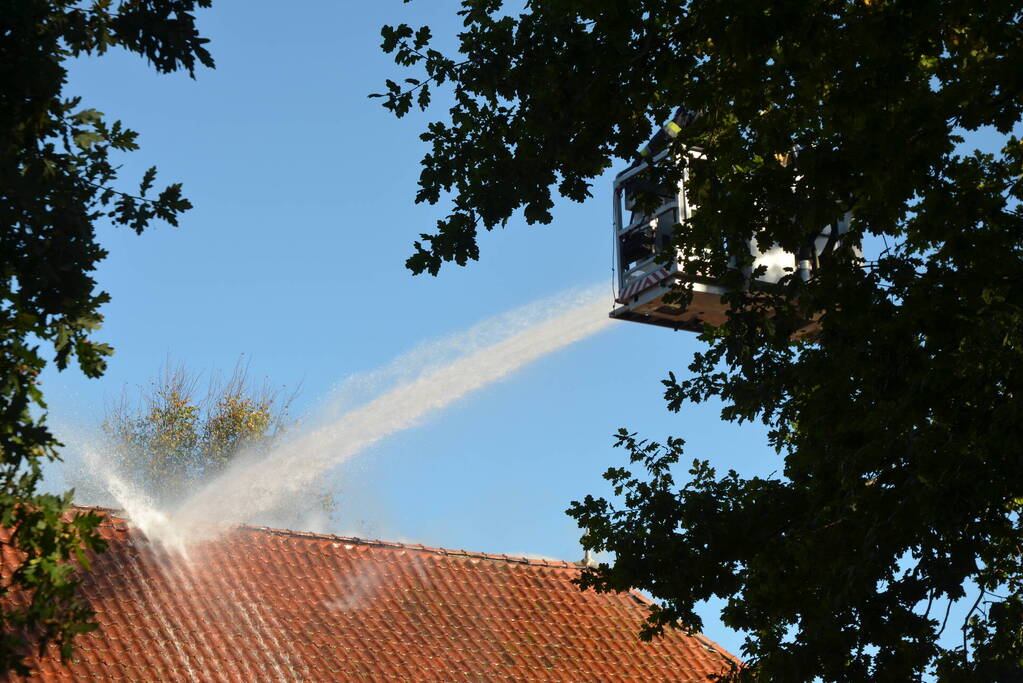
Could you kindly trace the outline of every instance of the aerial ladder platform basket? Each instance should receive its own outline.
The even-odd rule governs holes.
[[[677,116],[641,151],[641,159],[617,175],[614,181],[614,207],[613,211],[617,306],[609,313],[612,318],[663,326],[678,330],[702,331],[705,324],[717,326],[725,322],[728,305],[721,297],[728,292],[722,282],[685,272],[684,256],[671,244],[675,226],[691,218],[696,208],[685,191],[690,171],[686,162],[677,187],[660,187],[653,191],[660,203],[651,211],[644,210],[640,195],[651,195],[650,167],[669,158],[675,163],[699,159],[704,154],[698,149],[672,150],[667,143],[682,130]],[[746,266],[745,284],[751,289],[765,291],[778,287],[781,279],[794,273],[804,280],[810,279],[820,256],[836,248],[840,237],[848,231],[849,217],[847,213],[840,221],[825,227],[808,241],[806,253],[794,254],[775,245],[763,248],[752,239],[748,245],[753,267]],[[685,308],[664,299],[679,282],[691,284],[693,296]],[[811,334],[816,325],[809,321],[799,335]]]

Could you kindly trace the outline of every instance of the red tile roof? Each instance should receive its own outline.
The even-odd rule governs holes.
[[[647,644],[636,637],[648,603],[640,594],[600,594],[580,591],[571,581],[580,571],[574,564],[246,526],[238,527],[220,540],[191,547],[189,564],[151,543],[124,520],[110,515],[100,528],[110,550],[96,557],[81,586],[101,629],[76,639],[74,662],[62,666],[55,649],[30,661],[39,680],[206,681],[335,680],[700,681],[726,669],[733,657],[703,637],[674,632]]]

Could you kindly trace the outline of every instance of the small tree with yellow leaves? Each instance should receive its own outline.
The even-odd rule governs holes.
[[[179,498],[191,485],[215,475],[240,452],[267,449],[288,426],[288,411],[294,395],[266,384],[255,385],[249,381],[247,367],[240,362],[226,382],[217,376],[212,379],[204,396],[197,392],[198,376],[181,366],[168,366],[141,394],[137,401],[131,402],[126,394],[108,414],[103,424],[122,472],[161,503]]]

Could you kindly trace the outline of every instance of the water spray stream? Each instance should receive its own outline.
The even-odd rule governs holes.
[[[433,345],[434,356],[449,356],[444,363],[428,365],[419,375],[406,378],[386,392],[305,433],[290,438],[268,454],[242,454],[234,463],[170,512],[156,511],[148,501],[134,495],[122,483],[108,478],[108,487],[143,532],[170,548],[184,550],[186,542],[214,536],[229,524],[246,521],[276,507],[291,496],[300,495],[322,474],[388,436],[414,426],[475,391],[510,375],[531,362],[600,331],[608,325],[606,294],[590,290],[576,296],[562,295],[558,308],[564,312],[553,316],[527,316],[519,311]],[[539,310],[549,310],[553,303],[545,301]],[[422,360],[422,349],[409,354]],[[565,307],[565,299],[574,298],[573,305]]]

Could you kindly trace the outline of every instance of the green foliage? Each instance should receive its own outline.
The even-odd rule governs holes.
[[[10,559],[19,558],[13,575],[0,586],[4,599],[0,617],[0,669],[25,672],[21,657],[29,643],[57,642],[64,657],[70,656],[73,635],[89,630],[90,610],[75,598],[74,559],[83,564],[86,550],[99,550],[103,544],[93,531],[99,519],[93,514],[70,516],[65,514],[71,497],[36,494],[43,462],[57,460],[59,445],[44,423],[45,402],[37,379],[51,347],[57,368],[64,370],[73,360],[90,378],[102,375],[111,347],[90,337],[103,321],[98,308],[109,299],[89,274],[106,255],[95,239],[95,223],[105,219],[141,232],[156,218],[176,225],[178,215],[190,206],[175,183],[154,194],[155,168],[145,174],[135,195],[116,190],[117,168],[109,155],[137,149],[136,133],[64,92],[67,74],[65,60],[119,46],[140,54],[162,72],[214,65],[190,14],[195,6],[209,6],[209,0],[138,0],[78,2],[67,0],[26,0],[5,4],[0,22],[0,205],[0,520],[7,529]]]
[[[162,503],[180,500],[198,483],[216,474],[233,458],[243,451],[259,451],[269,449],[286,428],[288,409],[293,396],[286,396],[267,385],[254,386],[248,381],[246,367],[239,364],[227,382],[212,381],[205,396],[196,397],[197,378],[183,367],[168,368],[142,392],[137,403],[133,404],[125,398],[115,409],[109,412],[103,426],[122,472],[127,473],[134,483]]]
[[[1016,396],[1023,395],[1023,144],[1010,133],[1022,116],[1023,6],[1018,0],[902,2],[883,0],[567,0],[527,3],[522,14],[510,14],[499,0],[464,0],[458,60],[430,51],[430,31],[385,27],[383,48],[400,64],[426,73],[407,89],[389,83],[384,105],[400,117],[414,104],[409,96],[436,83],[451,83],[455,101],[446,119],[428,125],[418,202],[451,196],[452,212],[417,243],[408,268],[436,273],[443,262],[477,258],[476,231],[502,225],[520,208],[529,222],[550,222],[553,191],[580,202],[590,194],[590,182],[619,159],[633,159],[654,128],[679,106],[700,112],[672,144],[704,149],[707,159],[691,167],[690,193],[701,210],[676,230],[674,246],[693,259],[692,267],[737,284],[730,261],[751,238],[795,252],[815,232],[850,210],[852,234],[807,283],[791,277],[779,292],[731,292],[729,322],[702,335],[708,347],[691,362],[688,375],[664,380],[669,408],[720,400],[723,420],[763,422],[780,457],[779,475],[764,479],[719,472],[698,460],[679,478],[684,443],[674,438],[659,446],[623,431],[618,442],[636,467],[608,471],[620,498],[575,502],[569,511],[588,531],[586,546],[615,553],[615,562],[584,573],[581,584],[601,591],[640,587],[660,599],[643,634],[651,637],[666,627],[700,627],[694,607],[706,598],[723,598],[723,623],[748,632],[741,679],[772,681],[905,681],[932,671],[941,681],[1017,680],[1023,677],[1023,529],[1023,411]],[[962,134],[983,127],[1002,136],[1000,151],[967,150]],[[813,316],[822,328],[816,339],[792,343],[792,333]],[[946,606],[969,595],[965,624],[946,617]],[[857,259],[854,246],[884,242],[886,247],[868,260]],[[668,164],[656,171],[661,182],[675,182],[681,170]]]

